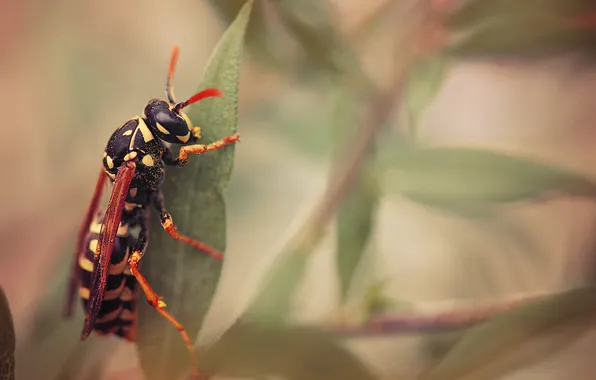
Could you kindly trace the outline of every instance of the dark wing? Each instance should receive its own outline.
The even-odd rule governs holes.
[[[78,270],[78,258],[85,248],[85,242],[89,227],[98,208],[104,190],[107,177],[102,166],[96,185],[91,202],[89,206],[84,220],[79,231],[77,243],[74,255],[72,269],[68,285],[67,296],[67,304],[66,302],[64,313],[67,318],[71,317],[73,313],[73,309],[78,283],[78,278],[77,274]]]
[[[94,267],[90,289],[91,291],[85,317],[85,321],[81,337],[82,340],[86,339],[93,329],[95,321],[103,300],[110,260],[127,195],[131,182],[135,175],[137,165],[133,162],[125,162],[119,169],[116,177],[99,235],[97,251],[95,253]]]

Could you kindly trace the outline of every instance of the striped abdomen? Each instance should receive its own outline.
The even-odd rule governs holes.
[[[134,340],[134,325],[136,321],[136,305],[137,283],[129,270],[127,261],[132,247],[135,242],[128,232],[128,225],[121,223],[119,228],[111,257],[106,287],[100,310],[98,314],[94,329],[99,334],[115,334],[132,341]],[[91,282],[94,256],[103,219],[103,211],[98,213],[90,226],[85,249],[79,256],[79,263],[80,284],[79,294],[86,310],[90,294],[89,286]]]

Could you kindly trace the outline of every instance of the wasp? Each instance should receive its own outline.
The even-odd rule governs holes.
[[[179,331],[188,349],[196,373],[198,373],[193,344],[181,323],[165,309],[166,303],[152,288],[139,269],[139,263],[147,247],[149,226],[149,211],[151,207],[157,211],[162,227],[171,237],[206,253],[217,260],[222,260],[222,253],[203,243],[180,233],[167,209],[160,187],[164,180],[166,166],[184,167],[190,154],[201,154],[223,148],[239,140],[239,134],[228,136],[207,145],[197,143],[200,138],[200,128],[194,125],[182,109],[205,98],[224,96],[218,89],[208,88],[192,96],[186,101],[176,103],[172,83],[180,49],[176,44],[172,51],[166,83],[166,100],[153,99],[148,102],[142,115],[131,118],[113,132],[103,153],[102,165],[93,195],[78,237],[67,294],[66,317],[72,316],[77,289],[85,311],[85,318],[80,340],[85,340],[93,330],[98,335],[115,335],[133,342],[136,335],[138,287],[145,295],[148,303]],[[113,185],[106,209],[100,209],[100,203],[107,180]],[[177,158],[172,151],[169,144],[181,144]],[[139,230],[136,234],[131,233],[133,229]]]

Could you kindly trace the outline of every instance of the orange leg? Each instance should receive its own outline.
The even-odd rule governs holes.
[[[180,241],[206,253],[213,258],[219,261],[223,260],[223,254],[214,248],[206,244],[187,236],[180,234],[175,225],[170,214],[165,207],[165,203],[162,192],[158,190],[153,202],[156,209],[160,215],[161,224],[165,231],[174,239]]]
[[[142,251],[135,250],[130,257],[128,261],[132,275],[136,278],[146,296],[148,303],[154,308],[170,323],[179,331],[188,350],[193,368],[193,378],[199,378],[198,364],[197,361],[194,346],[187,333],[183,325],[173,316],[165,310],[166,304],[160,296],[153,290],[144,276],[139,272],[138,263],[142,256]]]
[[[190,145],[186,145],[181,147],[179,153],[179,157],[175,161],[178,166],[182,166],[186,165],[188,158],[188,154],[202,154],[206,152],[218,150],[239,140],[239,135],[240,134],[236,133],[232,135],[206,145],[200,144]]]
[[[172,239],[178,240],[206,253],[213,258],[219,261],[223,259],[222,253],[208,245],[184,235],[181,235],[174,224],[171,215],[167,212],[161,213],[161,223],[165,231],[169,234]]]

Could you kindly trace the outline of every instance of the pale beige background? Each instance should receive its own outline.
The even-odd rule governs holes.
[[[30,315],[53,263],[71,242],[94,183],[100,155],[108,135],[121,121],[139,112],[149,97],[160,96],[171,43],[178,42],[183,47],[176,80],[178,94],[191,93],[196,82],[221,31],[209,8],[202,1],[180,0],[175,7],[161,0],[93,3],[60,0],[48,5],[32,1],[15,4],[0,3],[0,23],[11,32],[0,34],[0,92],[2,185],[0,191],[0,283],[6,288],[14,313],[19,336],[27,336]],[[580,256],[594,227],[596,208],[591,202],[565,199],[503,209],[504,217],[531,242],[532,253],[509,236],[481,223],[445,216],[391,195],[383,200],[362,283],[380,278],[391,278],[389,293],[397,300],[424,302],[462,298],[490,298],[522,291],[555,290],[582,275]],[[593,121],[596,116],[596,72],[570,57],[537,63],[485,62],[455,64],[422,124],[420,137],[435,144],[477,146],[513,152],[563,165],[596,177]],[[325,187],[326,161],[306,154],[295,145],[259,125],[258,121],[243,124],[250,106],[263,99],[280,99],[279,94],[292,95],[292,89],[272,74],[247,64],[243,68],[240,100],[243,141],[237,150],[235,175],[251,179],[251,199],[244,200],[241,211],[229,210],[229,247],[224,276],[205,329],[206,336],[224,329],[242,310],[275,254]],[[337,283],[332,274],[333,238],[322,243],[296,302],[296,316],[304,321],[327,320],[336,310]],[[353,343],[353,348],[386,378],[418,373],[430,357],[422,340],[412,336]],[[596,341],[591,329],[578,341],[548,359],[510,374],[506,379],[593,379],[591,358]],[[347,31],[379,2],[333,2]],[[382,55],[390,35],[371,41],[363,55],[369,69],[391,67],[391,56]],[[91,78],[81,91],[71,76]],[[126,369],[130,364],[114,359],[114,371]],[[88,114],[74,112],[76,105],[85,104]],[[123,343],[119,347],[123,354],[131,354],[131,347]],[[85,72],[73,72],[83,58]],[[238,191],[239,182],[232,180],[231,191]],[[317,94],[307,94],[311,102]]]

